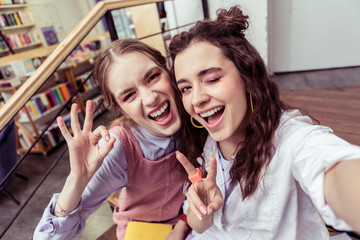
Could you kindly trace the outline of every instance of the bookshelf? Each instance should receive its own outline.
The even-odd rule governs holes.
[[[55,73],[48,80],[43,83],[37,91],[17,114],[16,119],[18,134],[18,153],[26,150],[30,143],[39,136],[39,132],[43,130],[45,125],[50,125],[49,121],[53,119],[58,110],[64,106],[65,102],[49,107],[47,102],[40,102],[46,92],[53,88],[57,88],[61,83],[70,83],[76,92],[79,85],[86,77],[87,71],[92,70],[95,53],[92,57],[91,52],[84,51],[83,55],[80,53],[71,53],[71,57],[64,61],[57,69]],[[165,47],[163,39],[161,35],[156,35],[161,29],[158,12],[155,4],[145,4],[147,5],[133,7],[129,8],[126,13],[131,16],[132,24],[129,28],[139,38],[149,35],[155,34],[155,36],[141,40],[156,48],[165,55]],[[31,61],[44,58],[50,54],[58,45],[48,46],[43,45],[32,49],[26,49],[15,54],[8,54],[0,58],[0,69],[9,65],[14,66],[14,62],[23,63],[25,58]],[[79,119],[83,119],[85,112],[84,102],[89,99],[93,99],[96,108],[102,100],[100,95],[99,86],[85,86],[76,95],[74,100],[79,106]],[[39,152],[46,153],[63,140],[55,122],[44,135],[41,140],[31,152]],[[5,93],[4,89],[14,90],[14,83],[21,84],[26,78],[13,77],[11,74],[1,81],[5,86],[0,86],[0,91],[6,94],[10,94],[14,92]],[[109,34],[107,33],[103,36],[96,36],[96,45],[104,46],[110,41]],[[25,31],[36,27],[31,26],[4,30],[9,32],[14,31]],[[18,8],[6,8],[6,12],[24,11],[28,7],[25,5]],[[67,112],[61,113],[66,123],[70,123],[70,118]],[[31,72],[27,73],[23,68],[23,74],[13,74],[17,76],[23,75],[30,76]],[[106,106],[95,113],[95,117],[102,110],[106,110]],[[150,28],[147,22],[158,22],[158,24],[152,24]],[[15,69],[18,73],[20,68],[15,66]],[[70,108],[66,105],[66,111]],[[84,43],[89,43],[85,41],[90,39],[85,39]],[[5,10],[0,8],[0,12]]]
[[[19,52],[26,51],[29,49],[40,47],[43,45],[43,37],[41,31],[35,27],[35,23],[31,12],[27,10],[27,4],[23,1],[0,1],[0,56],[5,56],[10,54],[14,54]],[[19,3],[12,3],[17,2]]]
[[[79,113],[79,119],[82,120],[85,115],[84,102],[89,99],[92,99],[96,108],[102,102],[102,98],[99,87],[95,82],[94,78],[89,76],[93,65],[93,53],[88,52],[87,54],[80,54],[82,58],[69,58],[60,66],[56,72],[47,82],[47,83],[38,90],[18,113],[15,118],[16,129],[17,133],[17,152],[22,153],[26,152],[43,130],[47,127],[57,114],[83,82],[89,77],[88,81],[82,87],[70,103],[76,102],[80,106]],[[64,140],[55,121],[44,134],[39,142],[31,149],[31,153],[41,153],[45,154]],[[12,76],[4,80],[0,80],[0,92],[5,103],[26,79],[21,79],[16,76]],[[69,105],[61,115],[66,123],[70,130],[70,124]],[[107,106],[100,106],[94,116],[98,116],[101,112],[106,110]]]

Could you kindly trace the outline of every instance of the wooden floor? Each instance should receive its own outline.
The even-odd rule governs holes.
[[[331,127],[336,135],[344,139],[353,144],[360,145],[360,86],[354,87],[321,89],[317,88],[297,90],[285,90],[281,91],[281,99],[285,101],[289,104],[302,110],[303,110],[321,122],[319,124]]]

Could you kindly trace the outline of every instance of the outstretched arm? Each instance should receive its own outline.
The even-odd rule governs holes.
[[[53,214],[59,217],[63,217],[67,215],[77,207],[79,203],[84,190],[86,186],[95,173],[100,167],[104,158],[113,147],[116,138],[110,138],[109,134],[105,127],[99,127],[92,133],[93,119],[93,105],[92,101],[87,101],[86,108],[86,114],[83,129],[81,129],[78,117],[78,106],[73,103],[71,110],[71,125],[73,136],[69,132],[61,116],[57,120],[60,130],[66,141],[69,149],[70,163],[71,169],[64,186],[58,198]],[[98,142],[102,136],[107,143],[99,149]]]
[[[359,186],[360,182],[360,159],[355,160],[351,160],[340,162],[334,166],[325,173],[324,186],[324,191],[325,199],[328,205],[332,208],[336,215],[343,219],[346,222],[356,231],[354,232],[360,233],[360,190]]]
[[[189,187],[187,195],[187,199],[189,206],[187,217],[189,225],[198,233],[202,233],[213,225],[213,213],[222,207],[224,203],[222,195],[220,190],[216,184],[216,177],[217,171],[216,160],[214,156],[210,157],[210,162],[207,177],[202,179],[202,180],[194,183]],[[189,175],[190,176],[196,172],[195,168],[181,152],[177,152],[176,156],[179,161],[183,166]]]

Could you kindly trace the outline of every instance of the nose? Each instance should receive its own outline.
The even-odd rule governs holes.
[[[153,106],[157,104],[157,93],[151,89],[147,88],[145,88],[140,91],[142,101],[144,105],[149,106]]]
[[[195,106],[200,106],[200,107],[206,103],[209,99],[210,97],[206,93],[201,86],[193,86],[192,99],[192,104]]]

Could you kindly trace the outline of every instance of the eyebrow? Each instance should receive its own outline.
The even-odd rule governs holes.
[[[198,78],[200,78],[205,75],[211,73],[221,71],[222,69],[218,67],[213,67],[203,70],[201,70],[197,75]],[[180,84],[186,82],[188,81],[185,79],[179,79],[177,82],[177,84]]]
[[[146,72],[143,77],[143,80],[147,79],[152,73],[154,71],[157,69],[161,69],[157,66],[155,66],[151,68],[147,71]],[[127,89],[126,89],[122,91],[118,94],[117,93],[117,97],[121,96],[128,93],[128,92],[132,91],[133,88],[129,88]]]

